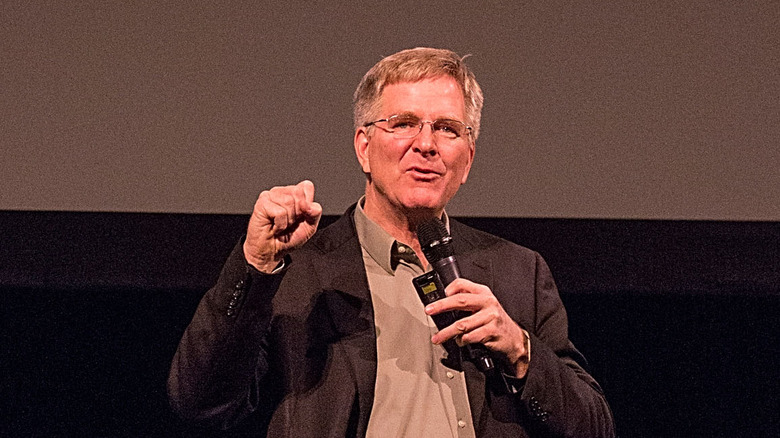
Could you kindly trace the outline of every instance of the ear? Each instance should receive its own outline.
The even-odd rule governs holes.
[[[362,169],[365,174],[371,174],[368,154],[369,148],[369,139],[366,127],[360,127],[356,129],[354,140],[354,144],[356,156],[360,164]]]
[[[470,140],[469,145],[469,152],[468,161],[465,168],[461,182],[461,184],[465,184],[467,180],[470,170],[472,164],[474,159],[475,149],[475,142]]]

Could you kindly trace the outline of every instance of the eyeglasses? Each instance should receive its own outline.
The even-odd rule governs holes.
[[[402,139],[407,139],[416,137],[421,132],[424,125],[431,124],[433,134],[437,139],[452,140],[456,140],[467,136],[471,133],[472,128],[459,121],[450,119],[440,119],[432,121],[424,121],[413,115],[394,115],[387,118],[374,121],[365,124],[364,127],[375,126],[389,133],[392,133],[395,138]]]

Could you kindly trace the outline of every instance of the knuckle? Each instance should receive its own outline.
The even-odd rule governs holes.
[[[278,199],[280,203],[288,204],[293,202],[295,198],[294,198],[293,194],[292,194],[288,192],[283,192],[278,194]]]
[[[261,206],[263,206],[271,203],[271,196],[270,192],[266,190],[260,193],[255,204],[256,207]]]
[[[277,195],[283,192],[283,188],[279,186],[276,186],[271,188],[266,191],[269,195]]]

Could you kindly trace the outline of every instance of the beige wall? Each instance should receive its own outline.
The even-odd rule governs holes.
[[[418,45],[444,46],[468,54],[487,97],[472,178],[450,207],[454,215],[488,216],[780,220],[780,5],[777,1],[625,2],[479,2],[462,0],[437,2],[175,2],[171,0],[124,2],[80,1],[57,2],[4,0],[0,10],[0,209],[247,213],[262,188],[312,178],[327,214],[338,214],[361,194],[363,179],[351,148],[351,94],[363,73],[383,55]]]

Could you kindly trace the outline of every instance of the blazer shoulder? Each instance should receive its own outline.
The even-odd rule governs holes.
[[[492,234],[472,227],[451,219],[450,222],[450,230],[454,240],[456,252],[486,252],[495,253],[507,256],[526,258],[534,258],[538,256],[537,252],[533,250],[508,240]]]
[[[346,245],[357,244],[357,233],[355,228],[353,214],[355,206],[353,204],[344,214],[331,224],[317,231],[315,234],[299,251],[304,252],[313,252],[322,254],[340,250]]]

